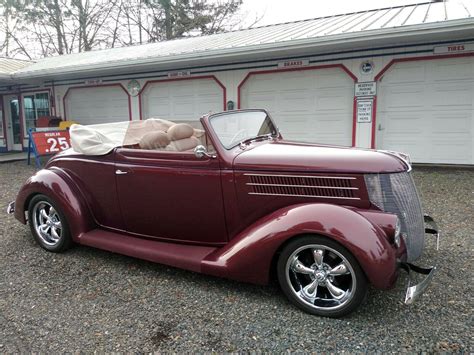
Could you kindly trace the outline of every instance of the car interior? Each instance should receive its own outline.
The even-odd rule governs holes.
[[[161,120],[148,120],[146,130],[145,134],[142,127],[140,132],[136,132],[132,129],[127,132],[126,143],[129,140],[137,141],[129,138],[136,137],[139,133],[141,137],[137,143],[129,145],[123,144],[127,148],[162,151],[177,152],[191,152],[199,145],[206,147],[208,152],[214,152],[215,150],[207,134],[199,121],[181,121],[175,122],[159,119]]]

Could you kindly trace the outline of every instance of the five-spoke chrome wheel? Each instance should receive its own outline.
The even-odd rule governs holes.
[[[34,227],[38,236],[40,237],[45,244],[52,246],[56,245],[59,241],[61,237],[62,229],[62,224],[59,216],[57,212],[51,204],[45,201],[41,201],[36,204],[33,209],[32,215],[34,216],[33,221]]]
[[[58,208],[56,203],[51,199],[43,195],[36,195],[30,202],[28,212],[28,218],[31,230],[37,242],[44,248],[50,251],[59,252],[68,248],[72,243],[67,222],[63,214]]]
[[[365,277],[356,260],[347,250],[334,241],[318,236],[305,236],[289,244],[283,251],[280,257],[278,268],[279,280],[283,290],[292,301],[302,308],[315,314],[329,316],[339,316],[349,313],[363,300],[366,290],[366,282]]]
[[[291,285],[296,295],[304,302],[313,307],[317,308],[334,309],[342,307],[350,298],[357,286],[352,268],[345,258],[339,252],[329,247],[315,244],[301,247],[294,251],[287,262],[286,269],[286,274],[287,280]]]

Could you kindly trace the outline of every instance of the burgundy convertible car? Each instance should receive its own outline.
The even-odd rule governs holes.
[[[421,256],[426,232],[439,236],[435,222],[424,214],[410,173],[411,167],[407,157],[399,153],[285,141],[265,110],[244,110],[226,112],[202,117],[199,126],[156,119],[136,122],[71,127],[71,136],[73,148],[54,156],[43,170],[39,171],[26,182],[8,209],[22,223],[29,223],[34,238],[46,250],[60,252],[77,243],[197,272],[258,284],[267,284],[273,276],[277,278],[284,293],[292,303],[310,313],[323,316],[338,317],[349,313],[358,307],[364,299],[369,284],[378,289],[389,289],[395,284],[401,269],[425,275],[420,283],[408,286],[404,303],[410,303],[426,289],[436,268],[421,268],[410,263]]]

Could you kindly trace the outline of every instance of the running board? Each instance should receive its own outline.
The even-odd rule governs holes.
[[[201,272],[201,265],[204,258],[211,253],[218,249],[214,247],[209,247],[169,243],[129,236],[99,229],[94,229],[82,235],[79,239],[79,244],[133,257],[153,262],[167,265],[196,272]]]

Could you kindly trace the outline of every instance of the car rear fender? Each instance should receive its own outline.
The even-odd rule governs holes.
[[[283,208],[261,219],[246,229],[233,239],[225,246],[213,252],[203,260],[202,271],[206,273],[238,280],[260,284],[268,284],[272,260],[276,253],[285,242],[299,235],[306,234],[316,234],[325,236],[336,241],[350,251],[359,262],[368,279],[376,288],[385,289],[392,287],[398,275],[397,261],[395,249],[390,243],[386,233],[389,218],[378,218],[385,223],[382,227],[372,223],[368,218],[370,213],[365,216],[353,209],[331,204],[304,204]],[[396,217],[392,217],[393,225],[395,225]]]
[[[96,225],[92,216],[89,208],[85,202],[79,189],[72,179],[64,170],[56,168],[42,169],[29,178],[22,187],[17,196],[15,203],[15,218],[26,225],[26,212],[28,209],[28,204],[32,197],[38,194],[42,194],[52,199],[57,203],[66,217],[74,241],[78,241],[81,235],[93,229]]]

